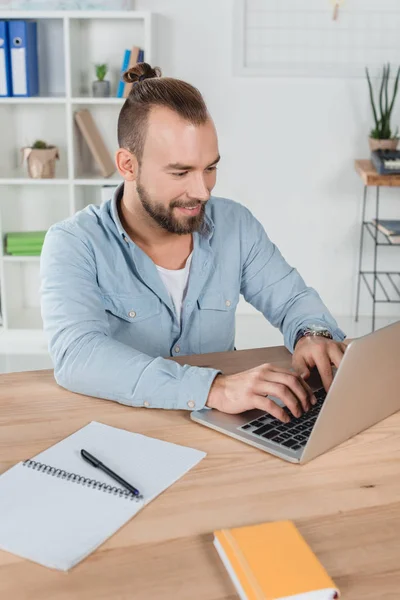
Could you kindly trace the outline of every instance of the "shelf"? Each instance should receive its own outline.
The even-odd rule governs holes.
[[[68,11],[57,9],[51,11],[29,10],[10,10],[1,12],[2,19],[69,19],[129,19],[144,20],[150,17],[151,13],[146,11],[123,10],[119,11],[107,10],[79,11]]]
[[[6,262],[19,262],[36,263],[40,262],[40,256],[20,256],[4,255],[3,257],[3,261]]]
[[[67,185],[69,182],[69,180],[65,178],[41,179],[35,179],[27,177],[0,177],[0,185]]]
[[[376,229],[375,225],[371,222],[364,222],[364,226],[374,241],[375,241],[375,234],[377,230],[378,232],[377,239],[382,241],[378,241],[377,244],[379,246],[394,246],[400,247],[400,243],[395,243],[391,241],[390,236],[388,236],[381,231]]]
[[[65,96],[55,96],[44,96],[22,97],[4,97],[0,98],[0,104],[44,104],[65,104],[67,100]]]
[[[47,230],[54,224],[69,218],[90,204],[101,205],[110,199],[115,189],[123,180],[117,170],[111,177],[103,177],[75,123],[74,112],[81,108],[89,108],[111,157],[117,149],[117,116],[126,99],[116,97],[125,49],[137,46],[144,50],[146,62],[153,63],[155,44],[155,15],[148,11],[119,10],[2,10],[1,19],[35,19],[38,23],[38,47],[39,63],[43,68],[39,69],[39,96],[0,98],[0,241],[7,232],[35,230]],[[0,333],[10,334],[25,337],[29,331],[34,336],[43,329],[40,314],[40,256],[13,256],[4,253],[0,248],[0,292],[3,321]],[[29,177],[26,164],[22,164],[20,149],[31,144],[39,138],[59,148],[60,158],[56,163],[56,177],[51,179],[34,179]],[[111,96],[103,98],[92,97],[92,83],[95,78],[94,64],[105,62],[108,66],[107,78],[111,87]],[[42,2],[44,8],[51,4]]]
[[[103,186],[104,185],[117,186],[123,181],[121,177],[117,171],[111,176],[107,178],[103,178],[97,174],[86,174],[80,177],[74,179],[73,182],[75,185],[79,185],[86,186],[92,185],[94,186],[99,185]]]
[[[109,97],[100,98],[88,96],[83,96],[81,97],[75,97],[71,99],[71,104],[78,104],[83,105],[81,104],[102,105],[115,105],[119,106],[123,104],[126,98]]]
[[[376,285],[376,292],[374,301],[377,303],[400,303],[400,272],[386,271],[377,271],[375,275]],[[360,274],[364,282],[371,297],[374,298],[373,286],[374,280],[374,271],[361,271]],[[384,299],[378,299],[378,294],[380,297],[384,296]]]

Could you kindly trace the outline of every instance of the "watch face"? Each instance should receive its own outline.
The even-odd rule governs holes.
[[[310,331],[317,332],[321,332],[326,331],[326,327],[321,326],[317,325],[311,325],[306,328],[306,329]]]

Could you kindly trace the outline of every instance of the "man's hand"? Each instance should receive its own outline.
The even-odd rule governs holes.
[[[250,370],[229,376],[219,375],[215,379],[211,388],[206,406],[213,408],[225,413],[235,414],[254,409],[259,409],[267,412],[284,422],[291,421],[288,412],[278,405],[271,399],[267,397],[269,394],[281,400],[294,416],[298,417],[311,408],[311,404],[315,404],[316,400],[309,385],[299,376],[290,370],[279,368],[270,364],[265,364]]]
[[[338,368],[346,349],[347,344],[342,342],[338,342],[319,336],[304,336],[298,341],[295,348],[292,360],[292,365],[296,372],[302,377],[306,379],[310,376],[310,372],[313,367],[317,368],[325,390],[328,391],[333,381],[332,364]]]

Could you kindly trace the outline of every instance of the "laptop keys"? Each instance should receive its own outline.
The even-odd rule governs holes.
[[[317,399],[317,404],[308,412],[297,418],[292,416],[286,407],[285,409],[291,418],[290,422],[285,424],[274,417],[267,413],[240,427],[239,429],[246,430],[247,433],[261,437],[295,451],[304,447],[310,435],[323,404],[326,394],[325,390],[321,389],[314,393]]]
[[[266,431],[261,434],[264,438],[272,440],[274,438],[279,435],[279,432],[275,429],[271,429],[273,430]]]
[[[291,439],[287,440],[284,440],[282,443],[282,445],[288,448],[294,449],[292,448],[297,445],[299,444],[295,441],[296,440]]]

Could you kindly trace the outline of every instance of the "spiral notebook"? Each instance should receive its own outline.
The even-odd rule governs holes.
[[[30,560],[51,568],[67,571],[91,553],[145,506],[197,464],[205,456],[203,452],[109,426],[96,422],[91,423],[32,459],[19,463],[0,476],[0,549]],[[80,453],[81,447],[91,453],[141,492],[142,497],[138,498],[120,486],[104,472],[96,469],[81,458]]]

